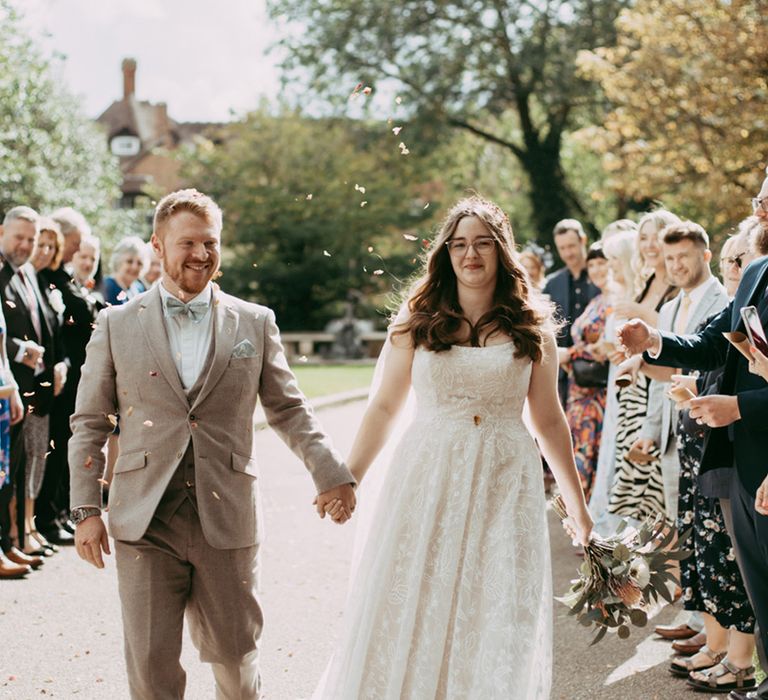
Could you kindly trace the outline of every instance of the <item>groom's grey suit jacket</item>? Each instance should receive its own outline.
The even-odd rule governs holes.
[[[123,305],[101,311],[88,348],[71,423],[73,435],[69,443],[72,506],[100,504],[105,459],[102,448],[114,427],[109,417],[119,412],[120,450],[109,492],[109,527],[113,538],[133,542],[144,534],[171,479],[191,441],[194,454],[197,506],[205,539],[216,549],[247,547],[258,542],[258,466],[254,454],[254,411],[260,397],[268,422],[308,468],[319,492],[355,481],[322,430],[288,366],[272,310],[222,293],[214,284],[212,350],[200,390],[191,402],[183,388],[171,352],[163,317],[162,300],[157,287]]]

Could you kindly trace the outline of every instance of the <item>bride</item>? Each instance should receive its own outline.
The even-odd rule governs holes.
[[[417,401],[415,416],[395,452],[378,497],[347,604],[341,641],[314,697],[326,700],[413,700],[469,698],[530,700],[548,698],[551,684],[552,606],[550,560],[541,465],[538,450],[521,417],[526,399],[538,444],[557,478],[572,522],[570,528],[580,542],[587,543],[592,525],[574,463],[569,430],[557,396],[557,354],[549,305],[532,289],[515,251],[510,221],[498,206],[475,196],[453,206],[428,254],[425,273],[414,285],[388,336],[380,385],[365,414],[347,463],[359,482],[384,445],[412,385]],[[334,520],[342,521],[351,515],[338,500],[325,507]]]

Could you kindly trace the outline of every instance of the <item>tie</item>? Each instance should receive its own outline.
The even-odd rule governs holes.
[[[684,292],[678,311],[675,322],[675,334],[680,335],[685,334],[686,330],[691,302],[690,296]]]
[[[38,342],[42,340],[42,332],[37,298],[28,279],[20,267],[18,273],[24,289],[26,298],[26,303],[30,313],[30,318],[36,334]]]
[[[207,302],[200,301],[185,303],[173,297],[166,298],[166,309],[170,318],[179,315],[187,315],[195,322],[199,322],[205,315],[209,306]]]

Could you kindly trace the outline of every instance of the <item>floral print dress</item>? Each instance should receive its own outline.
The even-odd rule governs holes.
[[[571,374],[569,381],[566,415],[571,431],[576,464],[587,499],[589,499],[597,465],[606,399],[606,389],[577,386]],[[607,304],[602,294],[591,300],[582,314],[573,323],[571,333],[574,343],[571,349],[571,358],[594,359],[587,350],[587,345],[597,339],[603,338],[607,313]]]
[[[692,536],[685,547],[693,550],[693,555],[680,562],[684,609],[710,613],[725,629],[734,626],[739,632],[750,633],[754,631],[755,619],[737,563],[732,541],[727,531],[719,499],[704,497],[698,489],[698,477],[706,431],[689,416],[688,411],[682,411],[677,431],[680,468],[678,515],[677,527],[680,533],[693,528]],[[720,371],[708,373],[698,380],[700,394],[717,393]]]

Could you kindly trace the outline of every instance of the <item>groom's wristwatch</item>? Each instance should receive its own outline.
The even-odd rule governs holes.
[[[71,510],[70,517],[74,525],[77,525],[89,517],[101,514],[101,509],[94,507],[76,507]]]

